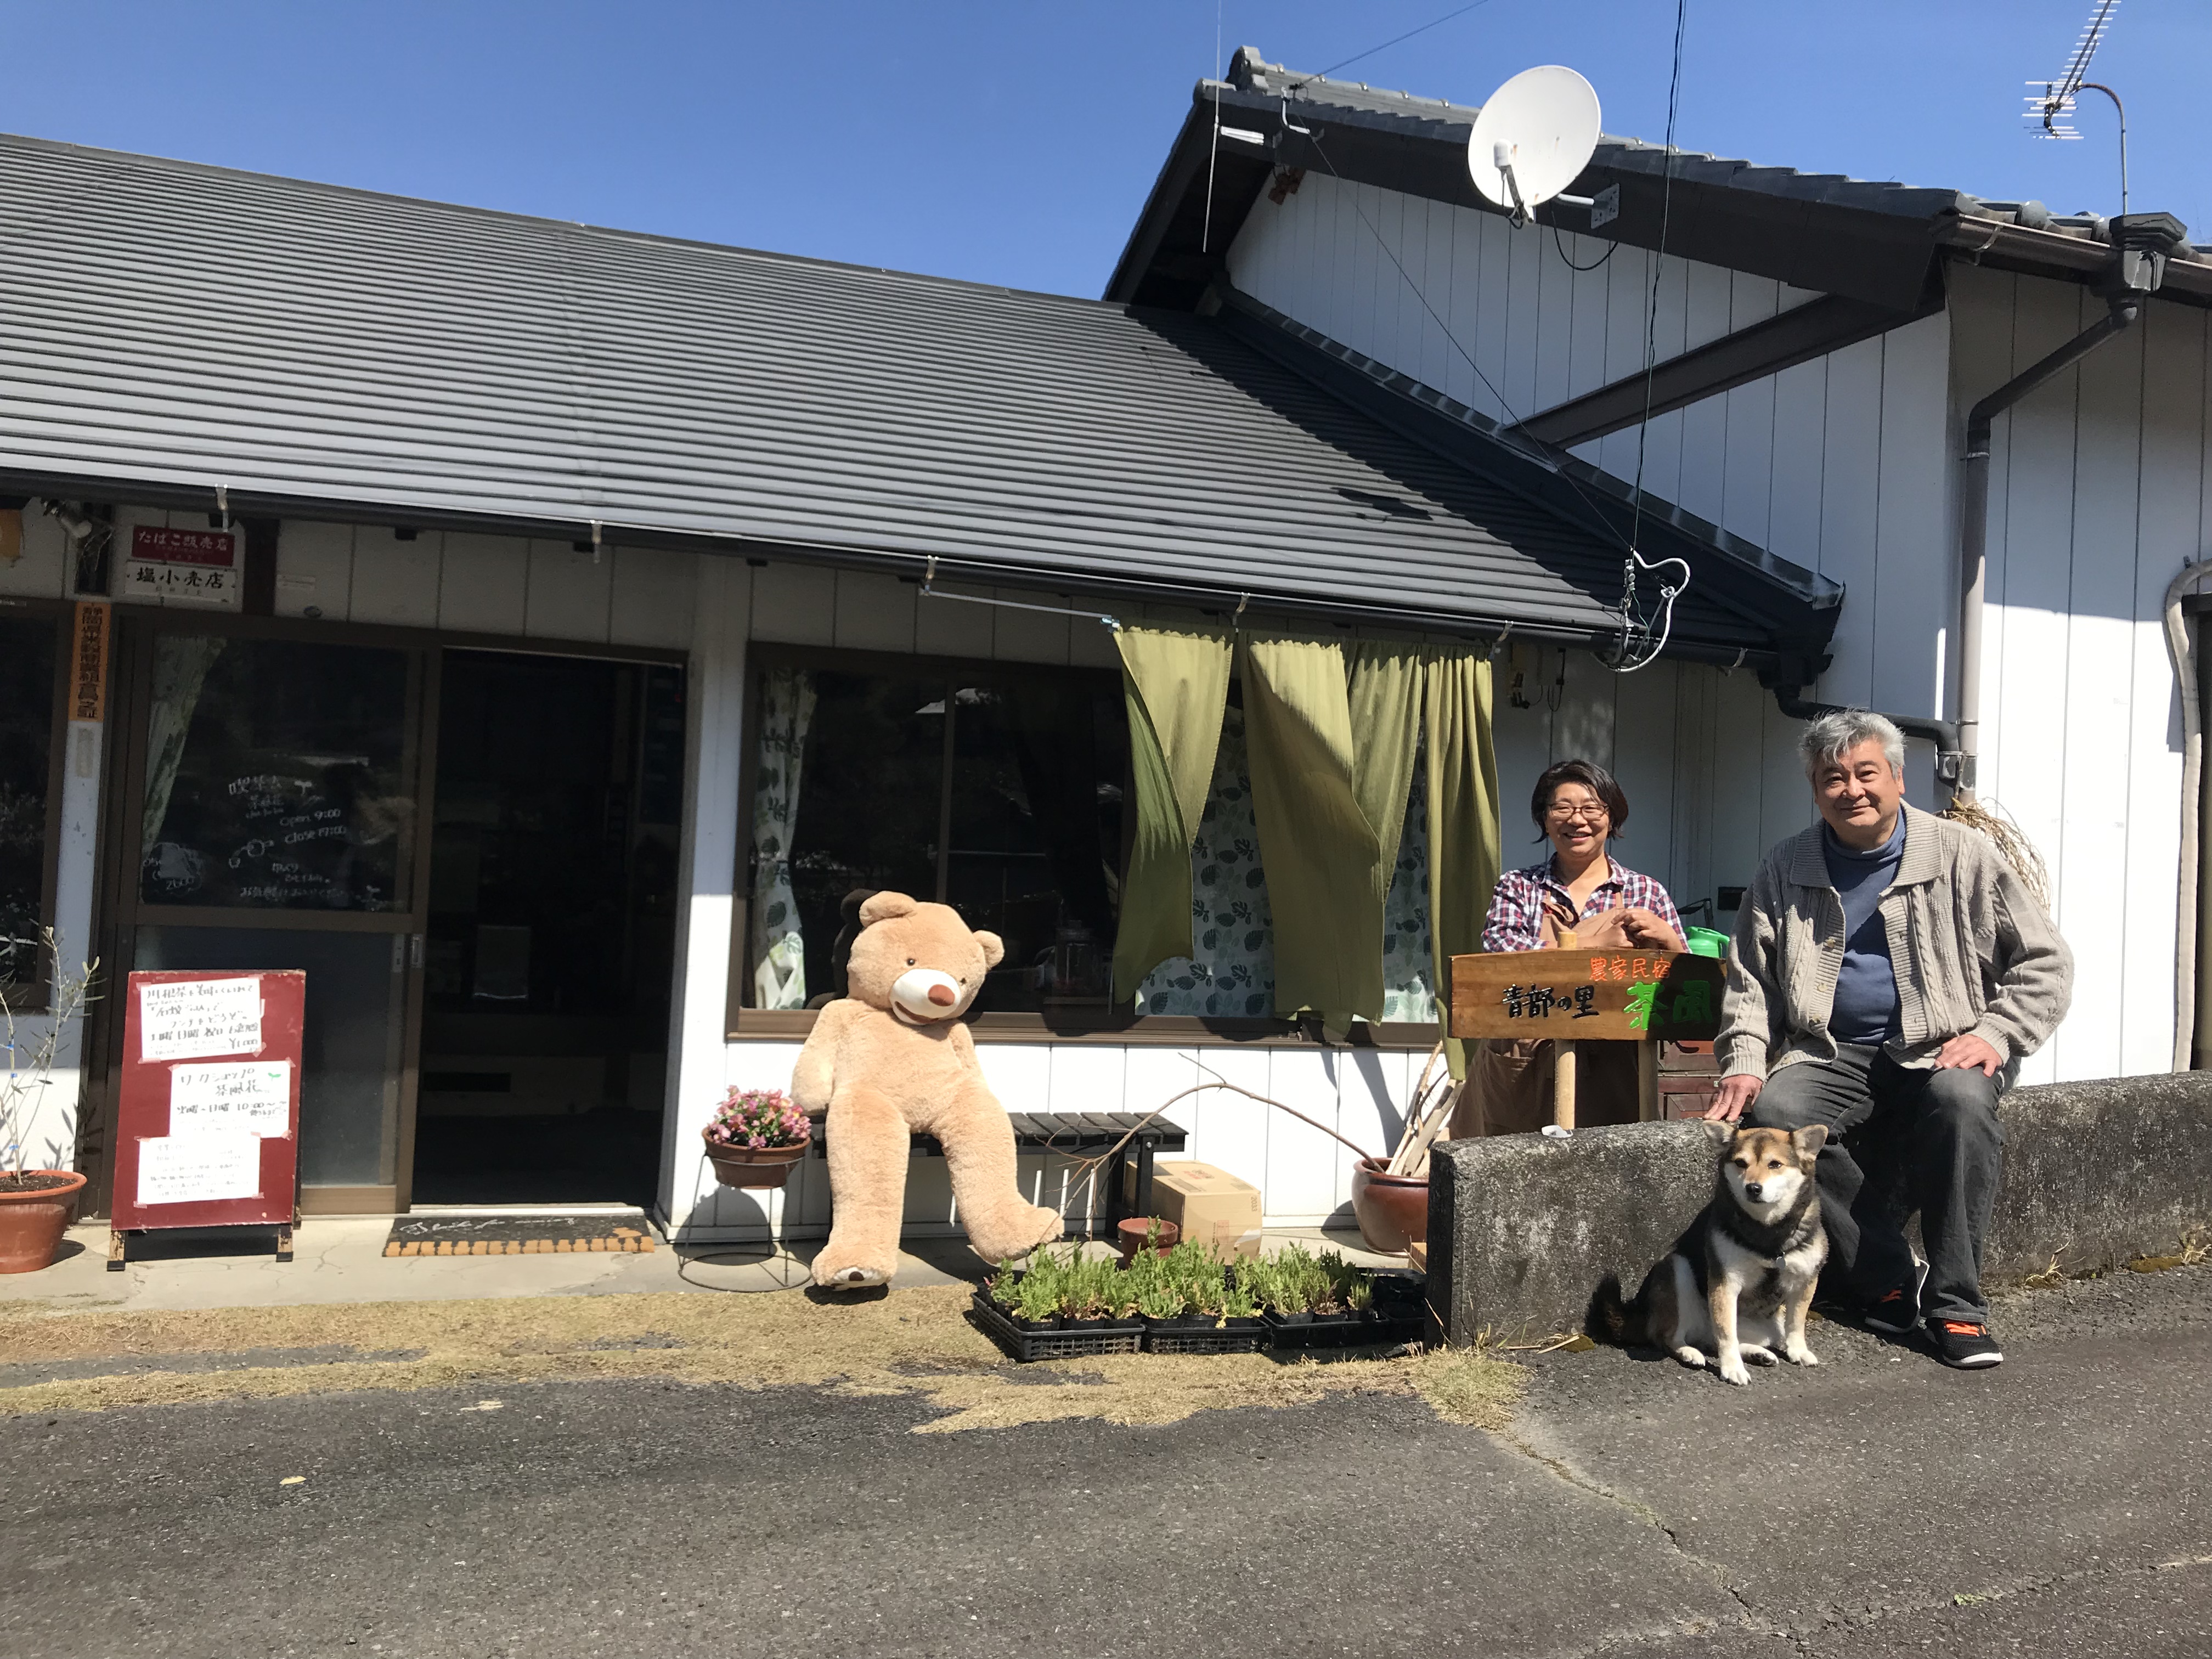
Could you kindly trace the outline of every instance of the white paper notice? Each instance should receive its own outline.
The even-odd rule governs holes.
[[[177,1065],[171,1071],[169,1133],[171,1137],[239,1132],[262,1137],[286,1135],[289,1127],[291,1063],[288,1060]]]
[[[143,1206],[249,1198],[259,1196],[261,1136],[232,1131],[140,1139],[137,1202]]]
[[[140,985],[141,1060],[149,1062],[258,1052],[261,1046],[262,1004],[258,978],[240,977],[216,980],[148,983]]]

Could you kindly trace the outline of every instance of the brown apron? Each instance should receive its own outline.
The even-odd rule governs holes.
[[[1553,1121],[1553,1095],[1555,1045],[1552,1039],[1490,1039],[1469,1044],[1468,1087],[1462,1091],[1448,1133],[1453,1138],[1535,1132]],[[1638,1086],[1635,1042],[1586,1041],[1578,1043],[1575,1116],[1577,1127],[1639,1121]]]

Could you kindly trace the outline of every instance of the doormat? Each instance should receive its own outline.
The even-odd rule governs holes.
[[[425,1216],[395,1218],[382,1252],[384,1257],[414,1257],[585,1253],[652,1253],[657,1240],[641,1216],[619,1213],[611,1215],[570,1214],[516,1216]]]

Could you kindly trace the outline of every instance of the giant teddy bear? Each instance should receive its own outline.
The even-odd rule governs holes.
[[[848,966],[847,994],[821,1008],[794,1068],[793,1098],[811,1116],[826,1115],[828,1162],[834,1209],[831,1235],[811,1267],[816,1285],[847,1290],[887,1284],[896,1273],[910,1133],[931,1133],[944,1148],[957,1210],[973,1248],[989,1261],[1019,1257],[1060,1235],[1057,1212],[1025,1203],[1018,1193],[1012,1123],[983,1079],[969,1030],[959,1019],[1005,951],[996,934],[970,930],[952,908],[883,890],[863,902]]]

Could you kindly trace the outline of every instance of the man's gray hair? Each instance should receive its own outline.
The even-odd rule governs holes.
[[[1813,781],[1824,765],[1840,761],[1845,754],[1869,740],[1879,741],[1893,772],[1902,775],[1905,755],[1905,737],[1896,725],[1882,714],[1863,709],[1842,709],[1822,715],[1809,722],[1801,738],[1801,753],[1807,777]]]

